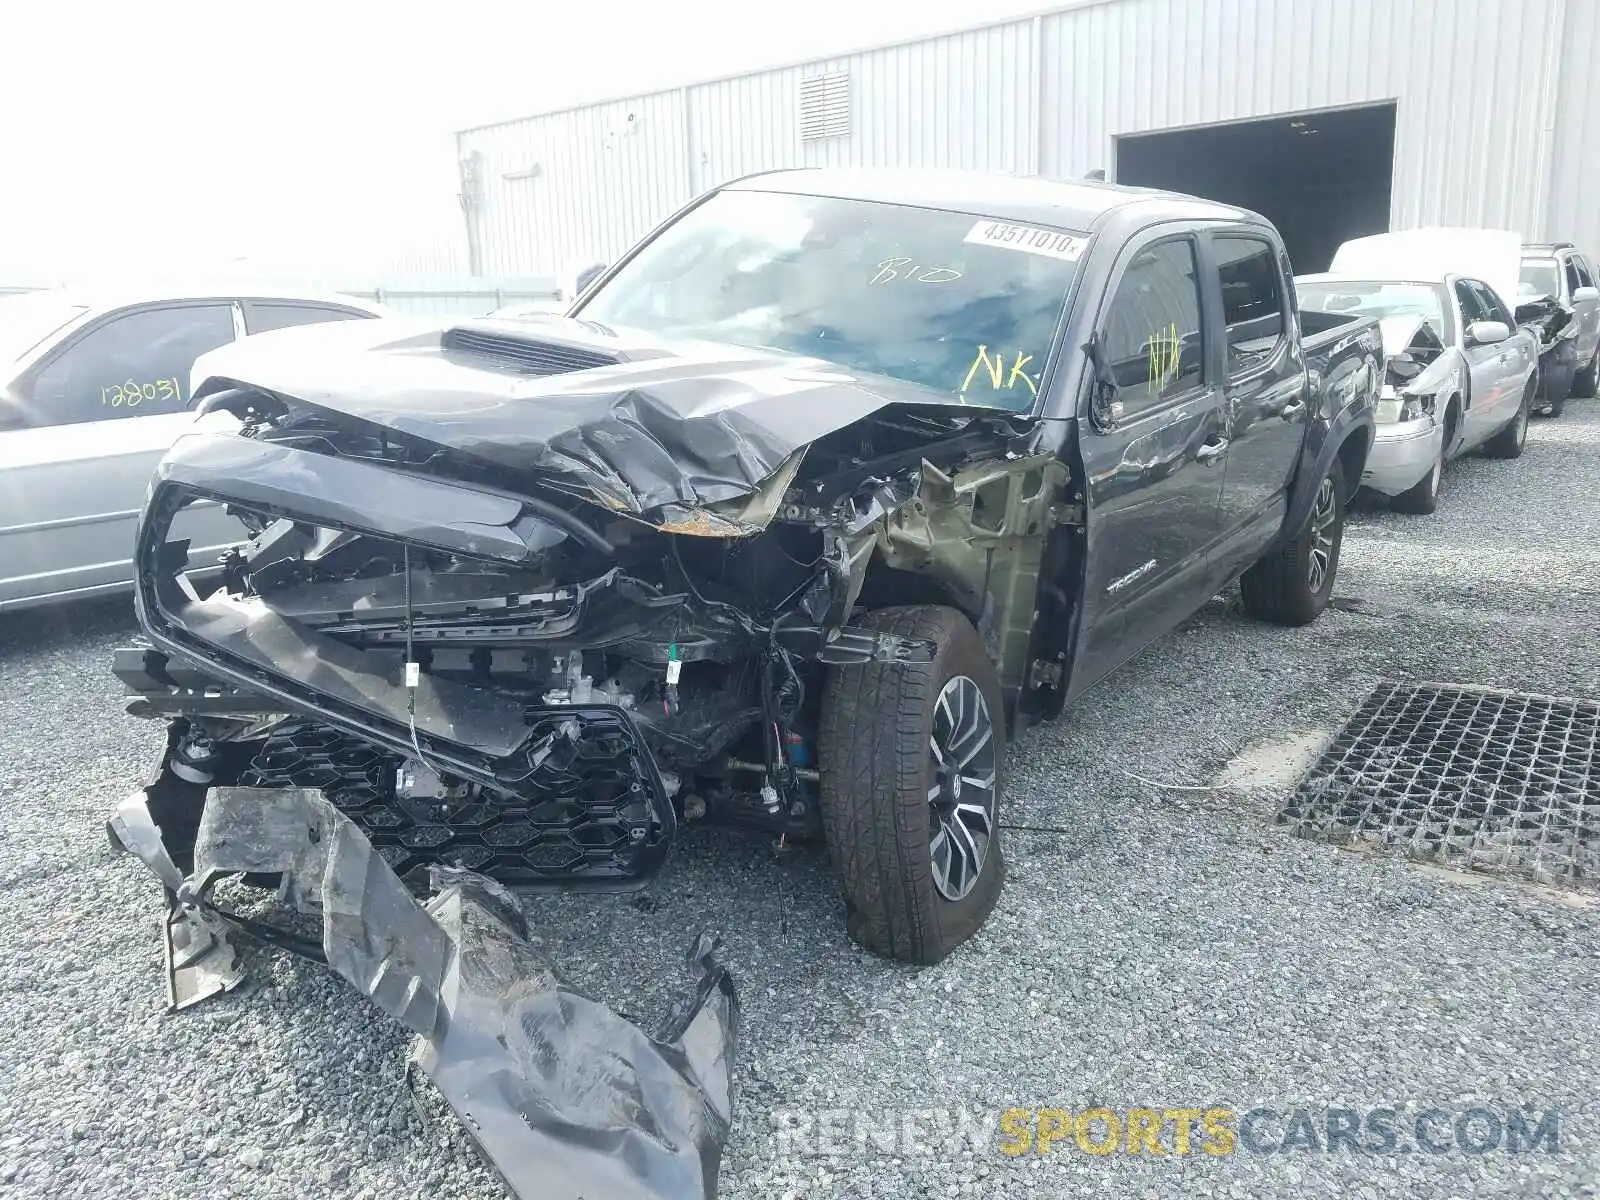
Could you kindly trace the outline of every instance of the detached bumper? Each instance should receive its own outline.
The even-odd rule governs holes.
[[[139,857],[165,886],[172,1006],[182,1007],[238,985],[245,973],[231,941],[240,931],[324,962],[418,1037],[412,1061],[432,1079],[513,1195],[524,1198],[636,1197],[678,1200],[715,1196],[720,1151],[731,1121],[731,1070],[739,1007],[730,976],[715,959],[716,941],[702,933],[690,956],[700,975],[685,1003],[655,1037],[563,984],[531,946],[525,915],[514,895],[485,877],[459,870],[436,870],[434,899],[421,905],[358,828],[313,790],[213,788],[194,822],[194,803],[176,804],[158,782],[120,805],[109,822],[113,843]],[[238,873],[281,876],[280,897],[289,908],[322,919],[318,941],[227,911],[211,899],[216,881]],[[193,856],[187,877],[177,864]]]
[[[1423,480],[1432,469],[1440,450],[1444,430],[1430,415],[1420,420],[1389,424],[1378,424],[1362,477],[1362,486],[1389,497],[1405,492]]]

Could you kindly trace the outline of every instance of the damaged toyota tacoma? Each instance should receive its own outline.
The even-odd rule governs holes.
[[[1337,569],[1345,501],[1363,475],[1384,357],[1376,321],[1299,310],[1279,234],[1257,215],[1168,193],[988,176],[796,170],[745,178],[695,200],[598,276],[565,316],[449,323],[349,322],[252,338],[202,359],[194,381],[202,419],[161,464],[140,523],[137,610],[147,643],[118,652],[132,713],[168,722],[167,748],[151,782],[113,820],[116,839],[162,870],[176,909],[208,910],[200,873],[279,874],[310,856],[302,875],[331,879],[322,835],[277,856],[250,849],[241,811],[286,796],[326,798],[310,825],[342,819],[413,893],[463,875],[515,890],[638,886],[660,869],[681,823],[713,817],[827,841],[853,937],[884,956],[935,963],[982,925],[1002,888],[1005,743],[1021,726],[1051,715],[1239,578],[1248,611],[1283,625],[1307,624],[1327,606]],[[219,564],[195,563],[168,530],[184,506],[222,504],[239,522],[239,543]],[[307,799],[287,825],[304,842]]]

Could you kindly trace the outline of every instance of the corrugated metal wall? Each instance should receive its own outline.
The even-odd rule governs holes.
[[[1588,86],[1600,4],[1592,0],[1082,0],[1067,10],[975,30],[462,133],[462,154],[480,152],[486,167],[483,199],[470,218],[482,272],[567,272],[587,261],[611,258],[698,191],[751,171],[812,164],[952,166],[1074,178],[1096,167],[1113,173],[1117,135],[1379,101],[1398,102],[1392,226],[1439,223],[1511,226],[1529,237],[1570,236],[1600,251],[1600,210],[1589,199],[1600,184],[1600,90]],[[836,70],[850,75],[850,133],[822,141],[802,142],[799,125],[801,80]]]
[[[1553,162],[1550,185],[1548,237],[1574,241],[1592,255],[1600,254],[1600,89],[1595,80],[1597,55],[1600,51],[1600,5],[1590,0],[1567,0],[1565,35],[1563,39],[1556,114],[1551,135]]]
[[[1045,19],[1044,174],[1073,176],[1113,162],[1115,135],[1397,99],[1398,103],[1391,221],[1396,228],[1427,224],[1542,226],[1539,137],[1550,103],[1540,86],[1553,26],[1558,29],[1562,0],[1123,0]]]

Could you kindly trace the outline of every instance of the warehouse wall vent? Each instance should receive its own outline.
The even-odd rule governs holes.
[[[850,132],[850,80],[847,72],[833,72],[804,79],[800,83],[800,121],[802,142],[816,141],[846,135]]]

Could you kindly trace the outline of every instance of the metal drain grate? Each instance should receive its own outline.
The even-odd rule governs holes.
[[[1322,840],[1353,841],[1451,865],[1526,877],[1540,882],[1600,889],[1600,702],[1552,698],[1480,688],[1386,682],[1376,688],[1335,737],[1276,817],[1298,835]]]

